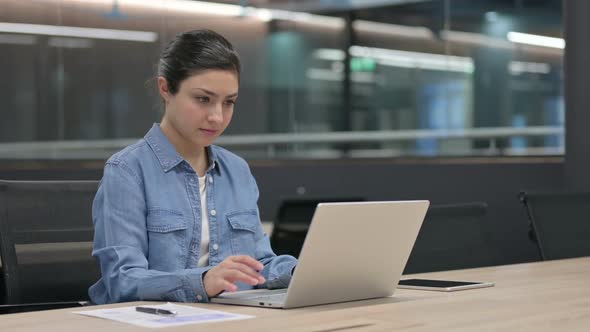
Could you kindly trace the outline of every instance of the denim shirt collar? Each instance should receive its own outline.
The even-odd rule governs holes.
[[[144,138],[156,156],[164,172],[168,172],[180,164],[184,161],[187,166],[189,165],[177,151],[173,144],[169,140],[162,131],[159,123],[154,123],[151,129],[147,133]],[[210,146],[207,146],[206,149],[209,160],[209,166],[206,172],[208,172],[212,169],[217,169],[219,172],[219,167],[217,167],[217,156],[214,149]]]

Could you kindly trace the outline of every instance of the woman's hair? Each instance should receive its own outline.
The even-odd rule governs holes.
[[[240,71],[240,63],[239,56],[233,48],[232,44],[221,35],[211,30],[204,29],[190,31],[179,34],[171,41],[161,53],[158,65],[158,76],[164,77],[168,84],[168,89],[173,95],[177,93],[181,82],[190,76],[206,70],[214,69],[227,70],[235,72],[239,81]]]

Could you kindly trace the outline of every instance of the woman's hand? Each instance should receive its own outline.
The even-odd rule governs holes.
[[[239,281],[254,286],[265,282],[264,277],[258,273],[264,268],[263,264],[251,257],[247,256],[230,256],[218,265],[207,271],[204,276],[203,281],[206,293],[209,297],[213,297],[219,294],[223,291],[236,291],[238,287],[234,284]]]

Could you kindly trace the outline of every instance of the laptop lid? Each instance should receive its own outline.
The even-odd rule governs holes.
[[[283,308],[288,308],[392,296],[410,254],[429,205],[429,201],[384,201],[375,202],[320,203],[316,210],[302,249],[298,264],[287,292]]]

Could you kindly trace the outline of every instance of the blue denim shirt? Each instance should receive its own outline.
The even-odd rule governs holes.
[[[183,159],[161,130],[158,124],[154,125],[143,139],[112,156],[106,163],[102,180],[93,204],[93,220],[95,229],[93,255],[99,260],[102,276],[89,290],[90,299],[95,303],[100,304],[139,300],[156,300],[180,302],[209,302],[203,283],[203,273],[232,255],[248,255],[258,260],[265,266],[261,273],[267,281],[258,288],[287,288],[291,278],[291,272],[297,261],[293,256],[276,256],[271,249],[269,239],[262,229],[257,206],[258,188],[247,164],[243,159],[224,149],[216,146],[208,146],[209,168],[206,173],[207,189],[207,205],[210,231],[209,267],[197,267],[200,254],[201,210],[198,176],[191,166]],[[250,285],[238,283],[239,289],[251,289]]]

